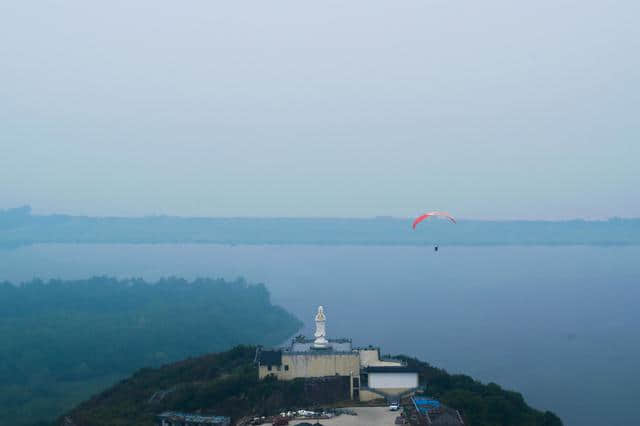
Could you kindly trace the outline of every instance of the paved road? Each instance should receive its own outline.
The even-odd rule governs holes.
[[[386,407],[357,407],[352,409],[358,414],[357,416],[347,415],[341,415],[335,418],[326,420],[321,420],[320,423],[325,426],[393,426],[395,418],[400,414],[400,411],[392,412]],[[298,423],[303,421],[295,421],[290,423],[290,424],[295,426]]]

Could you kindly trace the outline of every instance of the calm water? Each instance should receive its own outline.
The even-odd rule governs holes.
[[[82,278],[92,275],[136,276],[151,279],[172,275],[188,277],[207,276],[233,278],[240,276],[268,285],[274,301],[306,321],[309,334],[316,305],[326,305],[328,335],[336,337],[352,337],[355,343],[381,345],[384,352],[410,354],[453,372],[461,372],[522,392],[529,403],[537,408],[554,410],[569,425],[629,425],[638,421],[634,403],[640,391],[640,247],[483,247],[479,248],[443,247],[437,254],[429,247],[341,247],[173,245],[42,245],[0,252],[0,279],[19,281],[35,278]]]

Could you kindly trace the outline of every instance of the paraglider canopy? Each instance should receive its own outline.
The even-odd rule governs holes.
[[[445,212],[439,211],[432,211],[434,212],[429,212],[422,215],[418,217],[413,221],[413,226],[412,224],[413,229],[416,229],[416,227],[419,223],[428,218],[433,217],[438,217],[447,219],[453,223],[454,223],[455,225],[456,221],[452,216]]]

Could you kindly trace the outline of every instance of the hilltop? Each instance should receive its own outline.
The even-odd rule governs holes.
[[[258,380],[257,368],[254,362],[256,347],[239,346],[228,351],[185,360],[153,369],[149,368],[140,370],[131,377],[86,401],[59,419],[58,425],[95,426],[126,426],[131,425],[150,426],[154,424],[155,415],[166,410],[193,411],[230,416],[235,420],[246,416],[275,414],[284,408],[310,408],[318,405],[305,386],[304,378],[291,381],[278,381],[274,379]],[[551,412],[541,412],[529,407],[519,393],[505,390],[495,384],[483,384],[465,375],[453,375],[413,358],[401,357],[411,366],[418,370],[421,385],[426,385],[428,394],[461,411],[469,425],[479,426],[508,425],[547,426],[562,426],[561,420]],[[342,402],[329,399],[321,402],[325,405]]]

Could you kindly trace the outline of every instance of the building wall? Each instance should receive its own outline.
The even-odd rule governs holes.
[[[360,401],[370,401],[378,399],[385,399],[390,400],[399,399],[399,397],[411,389],[405,388],[397,388],[377,389],[367,388],[360,390]]]
[[[352,352],[352,344],[350,340],[344,339],[328,339],[331,349],[336,352]],[[314,344],[314,340],[308,339],[310,340],[294,340],[291,345],[291,350],[294,352],[308,352],[313,350]]]
[[[367,348],[365,349],[359,349],[360,361],[363,368],[370,366],[402,366],[402,362],[398,361],[380,360],[379,349],[377,348]]]
[[[361,389],[359,393],[359,400],[362,401],[370,401],[378,399],[383,399],[386,397],[382,395],[365,389]]]
[[[380,363],[378,350],[367,350],[352,352],[324,352],[292,353],[282,352],[279,358],[280,365],[272,365],[269,369],[267,365],[259,365],[259,378],[262,379],[270,375],[274,376],[280,380],[292,380],[298,378],[323,378],[341,376],[348,380],[350,397],[366,401],[387,397],[395,397],[411,389],[418,387],[418,374],[414,372],[368,372],[368,380],[367,389],[360,388],[358,394],[354,394],[355,387],[360,385],[360,371],[363,355],[366,360],[363,364],[371,366]],[[394,362],[389,362],[390,366],[399,366]],[[358,380],[354,384],[354,378]]]
[[[270,371],[267,366],[261,365],[259,368],[259,376],[261,379],[271,374],[282,380],[292,380],[296,378],[319,377],[338,375],[342,376],[359,377],[360,365],[358,354],[353,352],[349,353],[340,353],[318,354],[311,353],[305,354],[282,354],[282,366],[272,366]]]
[[[268,366],[262,365],[259,366],[259,378],[262,379],[269,375],[273,375],[280,380],[292,380],[298,378],[317,378],[331,376],[340,376],[347,377],[349,381],[349,390],[350,398],[353,398],[354,390],[353,378],[357,378],[358,384],[360,380],[360,360],[357,352],[350,352],[348,353],[330,353],[282,354],[280,366],[271,366],[270,370]]]
[[[401,388],[408,389],[418,387],[418,374],[414,372],[392,372],[388,373],[372,372],[368,374],[368,387],[376,389],[380,389],[384,390],[389,389],[397,389]]]
[[[333,354],[283,354],[282,359],[283,369],[281,376],[284,379],[292,379],[298,377],[319,377],[335,375],[346,376],[359,376],[360,367],[358,355],[354,353],[335,353]]]
[[[277,376],[277,370],[276,372],[277,367],[273,366],[272,366],[270,371],[268,368],[268,366],[264,365],[260,365],[259,368],[259,379],[263,379],[269,375],[272,374]]]

